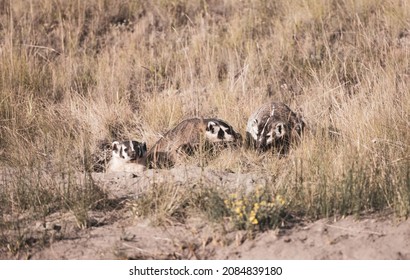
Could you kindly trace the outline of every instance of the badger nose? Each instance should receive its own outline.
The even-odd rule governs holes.
[[[136,151],[132,151],[129,153],[129,157],[132,159],[136,159],[137,158],[137,154]]]
[[[263,140],[265,139],[260,140],[259,138],[256,142],[256,146],[257,150],[262,150],[262,152],[265,148],[266,146],[266,141]]]

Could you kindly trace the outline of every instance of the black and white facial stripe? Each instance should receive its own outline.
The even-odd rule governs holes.
[[[239,140],[241,138],[239,134],[233,130],[233,129],[230,125],[223,121],[218,119],[210,119],[205,121],[207,121],[205,136],[208,141],[212,143],[221,142],[233,142]]]
[[[214,118],[202,118],[194,117],[182,121],[173,128],[164,134],[151,148],[146,157],[149,166],[156,168],[168,168],[176,164],[184,162],[187,156],[193,156],[198,149],[212,153],[229,146],[240,146],[242,138],[227,122]]]
[[[257,148],[262,150],[266,149],[275,144],[283,144],[287,143],[288,139],[288,134],[287,136],[288,131],[287,127],[285,123],[280,121],[276,121],[273,119],[268,119],[268,120],[263,128],[257,136]]]
[[[136,141],[126,141],[120,142],[115,140],[112,144],[112,153],[113,157],[121,158],[122,160],[127,161],[132,161],[142,157],[146,154],[147,150],[146,143],[142,142],[143,143]]]
[[[274,147],[278,148],[281,152],[287,152],[291,142],[300,138],[304,128],[304,122],[302,117],[294,112],[286,105],[280,102],[271,102],[260,106],[251,116],[248,121],[247,128],[247,141],[248,145],[262,151]]]

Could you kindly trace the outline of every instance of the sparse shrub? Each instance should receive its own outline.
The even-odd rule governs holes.
[[[256,186],[254,191],[246,195],[231,194],[228,199],[225,199],[224,202],[229,212],[229,217],[236,229],[252,231],[273,229],[279,226],[283,220],[286,203],[285,199],[280,194],[274,194],[266,188],[260,186]]]
[[[181,222],[185,220],[186,216],[186,208],[189,204],[190,192],[187,192],[185,188],[180,186],[175,186],[168,184],[155,184],[150,186],[146,193],[137,198],[134,202],[131,203],[131,209],[134,214],[141,217],[148,218],[155,224],[159,225],[162,224],[171,224],[178,221]]]
[[[223,197],[224,196],[223,192],[217,190],[211,187],[206,187],[196,192],[191,201],[193,208],[198,212],[204,214],[207,219],[213,222],[218,222],[222,221],[225,217],[229,215],[229,210],[225,204]]]
[[[201,183],[195,184],[191,185],[175,186],[168,184],[155,184],[149,187],[149,189],[135,200],[129,203],[129,208],[132,213],[138,217],[149,218],[155,224],[167,224],[177,222],[183,222],[191,216],[196,216],[200,215],[213,222],[219,222],[230,213],[223,199],[223,192],[217,190],[209,186],[203,186]]]

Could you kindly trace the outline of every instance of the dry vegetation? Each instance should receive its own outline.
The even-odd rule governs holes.
[[[0,186],[0,250],[17,252],[30,243],[24,228],[30,220],[41,219],[57,211],[72,211],[77,217],[79,226],[87,226],[87,211],[112,209],[111,202],[90,177],[97,142],[125,138],[146,141],[149,147],[165,132],[184,118],[193,116],[218,117],[227,121],[244,136],[247,119],[253,110],[267,100],[283,101],[304,115],[309,127],[301,145],[293,148],[288,157],[279,159],[268,154],[262,156],[243,148],[238,151],[227,150],[217,157],[206,161],[208,168],[238,172],[258,172],[274,177],[269,183],[246,195],[211,190],[187,193],[169,191],[173,186],[156,187],[133,205],[141,215],[155,216],[156,223],[192,214],[191,210],[204,213],[211,220],[229,217],[240,228],[258,230],[276,226],[291,216],[313,218],[387,211],[406,219],[410,211],[410,4],[404,0],[308,0],[304,1],[230,0],[152,0],[88,0],[84,1],[44,0],[11,1],[0,0],[0,164],[2,171]],[[78,170],[84,173],[80,184],[74,175]],[[10,235],[11,228],[19,234]],[[212,203],[200,203],[204,198]]]

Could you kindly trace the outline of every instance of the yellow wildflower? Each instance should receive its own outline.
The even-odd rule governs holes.
[[[284,205],[285,204],[285,200],[284,199],[281,195],[277,195],[276,197],[276,201],[281,205]]]
[[[253,208],[256,213],[260,207],[259,203],[255,203]]]
[[[250,213],[249,220],[252,224],[258,224],[258,221],[256,217],[256,212],[252,210]]]

